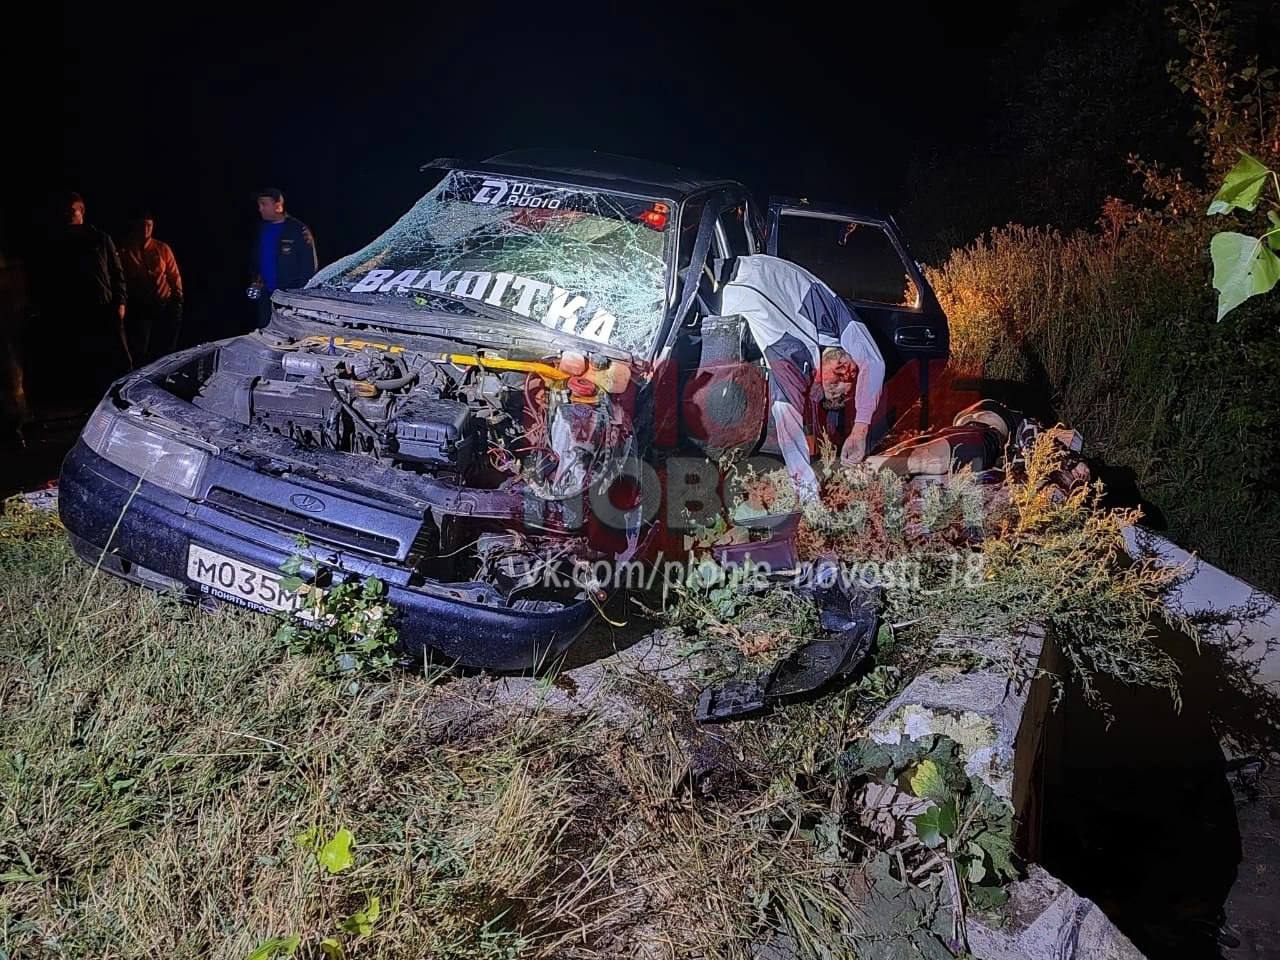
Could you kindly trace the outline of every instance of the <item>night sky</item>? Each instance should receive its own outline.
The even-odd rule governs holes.
[[[111,4],[63,7],[59,22],[31,35],[51,48],[41,64],[10,86],[10,113],[19,129],[62,118],[50,135],[28,136],[15,158],[21,169],[4,198],[6,248],[23,253],[59,192],[71,188],[85,195],[90,223],[120,232],[131,210],[146,206],[157,215],[157,236],[171,243],[187,276],[189,315],[217,335],[235,326],[223,314],[242,310],[248,247],[256,221],[251,192],[262,184],[282,187],[290,211],[312,226],[323,263],[366,243],[431,185],[419,165],[437,156],[475,158],[528,145],[596,149],[666,161],[743,180],[756,190],[896,209],[908,199],[908,172],[917,157],[940,158],[983,135],[1008,94],[1009,77],[1034,68],[1048,39],[1077,28],[1111,5],[1085,2],[959,4],[952,2],[854,4],[839,16],[781,3],[769,15],[737,5],[684,10],[647,5],[544,6],[346,4],[329,11],[307,6],[161,8],[130,14]]]

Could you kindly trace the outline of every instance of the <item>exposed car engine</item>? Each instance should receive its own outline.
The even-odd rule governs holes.
[[[213,370],[200,377],[191,402],[241,423],[287,437],[302,446],[364,455],[408,471],[430,474],[478,488],[494,488],[513,475],[522,478],[539,497],[554,500],[579,495],[592,483],[611,481],[633,449],[629,410],[630,367],[606,357],[567,352],[555,357],[530,359],[407,349],[401,346],[340,337],[313,336],[245,354],[223,350]]]

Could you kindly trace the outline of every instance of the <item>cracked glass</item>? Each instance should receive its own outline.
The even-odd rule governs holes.
[[[449,174],[382,235],[362,249],[322,269],[308,287],[369,303],[392,297],[427,308],[433,307],[433,293],[499,309],[519,319],[641,354],[648,349],[660,325],[666,307],[668,222],[675,208],[671,202],[455,171]]]

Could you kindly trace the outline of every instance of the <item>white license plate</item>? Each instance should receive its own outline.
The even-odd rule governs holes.
[[[201,591],[238,604],[274,611],[296,612],[301,604],[301,598],[280,586],[283,575],[253,566],[191,543],[189,547],[187,573],[189,579],[200,585]]]

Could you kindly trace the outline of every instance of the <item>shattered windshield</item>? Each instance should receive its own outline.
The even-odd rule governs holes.
[[[433,293],[479,301],[535,323],[637,353],[646,351],[662,321],[666,291],[665,249],[670,203],[579,188],[569,188],[453,171],[387,231],[364,248],[324,268],[307,286],[370,302],[391,297],[430,307]]]

